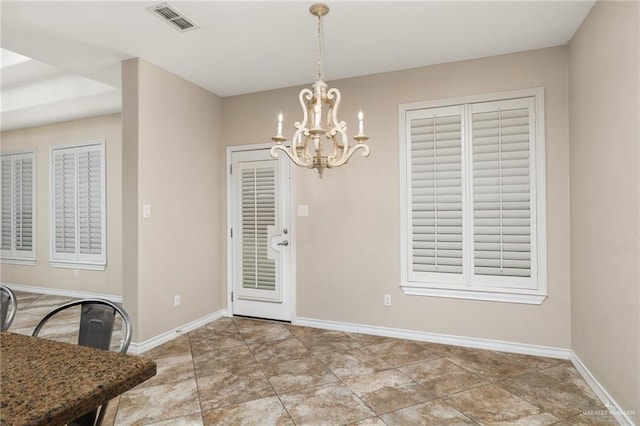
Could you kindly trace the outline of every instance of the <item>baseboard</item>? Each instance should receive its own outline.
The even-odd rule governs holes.
[[[457,336],[383,327],[338,322],[299,317],[294,321],[295,325],[306,326],[325,329],[376,335],[420,341],[473,348],[538,356],[570,360],[570,350],[566,349],[510,342],[486,339]]]
[[[18,284],[4,283],[2,284],[11,288],[12,290],[25,292],[59,296],[81,299],[88,298],[96,298],[105,299],[117,303],[122,303],[122,296],[90,292],[82,292],[62,289],[41,287],[22,285]]]
[[[169,331],[140,343],[132,342],[129,347],[128,352],[130,354],[140,354],[169,341],[185,333],[196,329],[208,323],[223,317],[227,316],[227,309],[222,309],[199,319],[192,321],[182,326]]]
[[[629,415],[634,415],[633,411],[626,410],[622,409],[606,390],[591,373],[575,352],[571,351],[570,356],[570,360],[574,366],[582,376],[605,406],[611,415],[613,415],[620,424],[626,426],[632,426],[635,424]]]

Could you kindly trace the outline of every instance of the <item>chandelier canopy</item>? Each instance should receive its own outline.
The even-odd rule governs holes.
[[[313,84],[311,89],[306,88],[301,90],[299,94],[299,99],[303,112],[303,120],[294,124],[296,129],[289,147],[282,143],[288,140],[282,135],[283,115],[278,114],[277,134],[271,138],[275,143],[271,148],[271,156],[278,157],[278,151],[283,151],[295,164],[299,166],[318,170],[319,176],[322,177],[325,168],[333,168],[346,164],[349,159],[357,150],[361,150],[364,157],[369,155],[369,147],[365,142],[370,138],[364,133],[363,116],[362,110],[358,115],[359,125],[358,134],[352,138],[357,142],[350,147],[346,131],[347,127],[344,121],[339,121],[337,117],[341,98],[340,90],[330,87],[323,81],[324,76],[323,65],[322,17],[329,13],[329,7],[323,3],[312,4],[309,10],[311,14],[318,17],[318,56],[317,81]],[[329,150],[325,152],[325,143],[324,139],[328,140]]]

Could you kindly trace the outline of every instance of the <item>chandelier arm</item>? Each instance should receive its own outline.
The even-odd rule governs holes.
[[[299,96],[299,100],[301,107],[303,111],[303,119],[301,123],[297,122],[295,123],[296,128],[300,128],[307,129],[309,116],[307,109],[307,102],[313,98],[313,93],[309,88],[305,88],[300,91]]]
[[[271,157],[277,158],[279,155],[278,150],[283,151],[291,160],[293,162],[297,165],[303,167],[310,167],[313,162],[306,162],[298,157],[296,156],[294,157],[291,152],[286,146],[282,145],[273,145],[270,150]]]
[[[307,101],[310,101],[313,97],[313,92],[307,88],[303,88],[299,94],[299,100],[303,113],[303,118],[302,122],[296,122],[294,125],[297,130],[294,135],[291,145],[289,157],[293,159],[295,163],[307,167],[312,164],[313,160],[309,154],[307,147],[308,143],[308,126],[309,114],[307,108]],[[299,139],[301,139],[304,138],[304,143],[299,143]],[[302,152],[302,158],[299,156]],[[301,149],[302,146],[305,149]]]
[[[334,167],[338,167],[347,163],[348,161],[356,151],[362,149],[364,150],[362,154],[363,157],[367,157],[370,153],[370,149],[368,145],[359,143],[352,146],[352,147],[345,151],[344,155],[341,156],[339,160],[333,161],[332,162],[330,158],[328,167],[330,168]]]
[[[344,121],[339,121],[337,116],[341,99],[341,94],[339,90],[335,88],[327,90],[327,98],[330,103],[329,118],[329,127],[332,129],[330,134],[333,142],[334,151],[328,158],[328,162],[333,165],[338,164],[343,164],[342,159],[344,158],[349,147],[349,143],[346,131],[346,125]],[[340,140],[336,140],[338,133],[340,136]]]

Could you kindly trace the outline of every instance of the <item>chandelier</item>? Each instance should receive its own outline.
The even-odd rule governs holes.
[[[303,120],[294,124],[296,129],[289,147],[282,143],[288,140],[282,135],[283,116],[281,112],[278,116],[277,133],[272,139],[275,143],[271,148],[271,157],[278,157],[278,151],[283,151],[296,165],[317,170],[321,179],[325,168],[333,168],[346,164],[349,159],[356,151],[361,149],[364,157],[369,156],[369,146],[365,143],[369,138],[363,131],[363,114],[361,110],[358,115],[359,125],[359,133],[352,138],[357,142],[350,147],[346,131],[346,123],[337,119],[341,95],[338,89],[329,87],[323,80],[324,76],[323,65],[322,17],[329,13],[329,7],[323,3],[312,4],[309,10],[311,14],[318,17],[318,47],[317,80],[310,89],[306,88],[302,89],[299,94],[299,99],[303,112]],[[329,150],[325,152],[325,143],[324,139],[328,140]],[[323,126],[323,116],[326,120]]]

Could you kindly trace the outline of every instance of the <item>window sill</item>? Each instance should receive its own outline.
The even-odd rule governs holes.
[[[0,258],[0,263],[5,264],[23,265],[30,266],[34,266],[36,263],[36,259],[30,259],[8,258],[2,258],[1,260]]]
[[[405,285],[401,285],[401,289],[405,294],[410,295],[438,297],[499,302],[539,305],[547,298],[546,294],[532,292],[530,293],[512,293],[495,291],[477,290],[439,288],[430,288],[418,286]]]
[[[87,270],[104,271],[106,268],[106,264],[100,263],[73,262],[71,261],[60,261],[50,260],[50,266],[56,268],[79,269]]]

